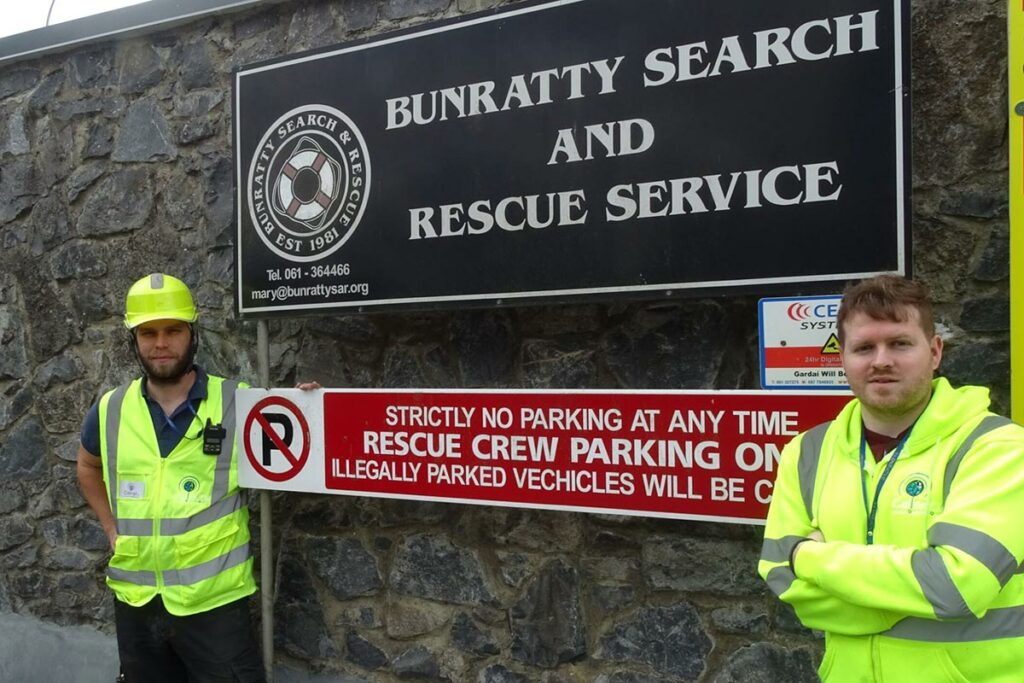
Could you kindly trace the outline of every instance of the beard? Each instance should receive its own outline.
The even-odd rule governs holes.
[[[159,385],[169,385],[177,382],[192,369],[192,354],[188,354],[176,360],[171,366],[165,365],[161,367],[157,367],[148,360],[141,357],[139,359],[143,367],[148,380],[153,383]]]

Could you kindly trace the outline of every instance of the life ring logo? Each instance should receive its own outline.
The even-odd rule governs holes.
[[[268,248],[279,256],[294,262],[309,262],[323,258],[339,249],[355,232],[366,207],[370,185],[370,161],[365,142],[355,123],[340,110],[323,105],[306,105],[292,110],[282,116],[267,129],[255,150],[249,169],[247,188],[249,211],[257,233]]]

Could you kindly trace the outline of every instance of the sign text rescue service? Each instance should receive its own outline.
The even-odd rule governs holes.
[[[239,392],[236,405],[240,441],[239,483],[252,488],[572,510],[759,524],[765,516],[782,448],[796,433],[833,418],[850,398],[848,393],[691,392],[332,390],[313,392],[248,389]]]
[[[238,203],[239,307],[243,315],[338,307],[435,306],[474,300],[487,302],[672,291],[793,282],[845,280],[880,271],[906,271],[908,3],[903,0],[790,0],[784,3],[705,0],[565,0],[524,4],[242,69],[234,89]]]

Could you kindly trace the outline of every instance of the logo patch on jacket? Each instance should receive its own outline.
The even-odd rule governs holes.
[[[894,510],[912,514],[924,514],[927,510],[931,492],[931,486],[930,477],[923,473],[915,473],[904,478],[894,496],[893,505]]]
[[[145,482],[141,481],[134,481],[120,480],[119,497],[126,499],[143,499],[145,495]]]
[[[185,502],[189,500],[190,496],[198,490],[200,485],[198,479],[190,475],[183,478],[179,483],[179,490],[184,493]]]

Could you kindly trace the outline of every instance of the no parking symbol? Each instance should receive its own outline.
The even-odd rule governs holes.
[[[245,422],[243,437],[244,450],[249,462],[257,473],[265,479],[276,482],[286,481],[296,476],[302,469],[308,459],[310,448],[310,431],[306,419],[300,410],[293,402],[278,396],[269,396],[257,402],[249,412]]]

